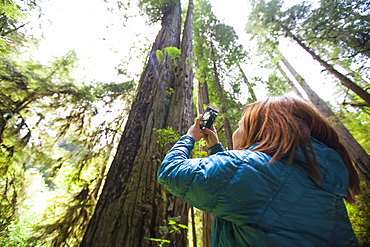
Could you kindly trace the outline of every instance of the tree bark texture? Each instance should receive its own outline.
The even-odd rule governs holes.
[[[188,129],[193,123],[193,117],[194,117],[192,101],[193,83],[193,72],[191,67],[193,59],[193,10],[194,8],[192,0],[189,0],[187,14],[184,27],[183,36],[181,44],[181,55],[180,59],[179,64],[176,68],[176,78],[174,87],[175,89],[172,95],[170,107],[170,111],[167,123],[168,126],[173,126],[174,130],[178,131],[180,135],[184,135]]]
[[[176,66],[174,90],[171,98],[170,109],[166,125],[171,127],[181,135],[186,134],[187,130],[193,123],[194,117],[192,97],[193,93],[193,73],[192,69],[193,51],[193,12],[194,8],[193,4],[193,0],[189,0],[181,44],[181,54],[178,66]],[[188,225],[189,204],[179,199],[172,196],[167,192],[167,197],[173,199],[175,206],[169,216],[176,217],[180,216],[182,221],[178,222],[184,225]],[[169,236],[171,242],[170,246],[185,246],[188,241],[187,236],[187,229],[180,229],[181,234],[173,234]],[[168,211],[173,208],[170,203]]]
[[[154,129],[165,129],[170,105],[170,96],[166,93],[171,86],[175,85],[174,62],[167,56],[164,61],[159,63],[156,57],[156,50],[162,50],[166,47],[179,47],[180,43],[181,11],[180,3],[173,3],[173,7],[164,12],[162,20],[162,27],[158,34],[150,52],[146,67],[141,76],[137,95],[134,101],[114,159],[109,171],[100,197],[83,239],[81,246],[107,246],[111,247],[118,246],[153,246],[157,244],[147,238],[154,238],[161,239],[166,237],[164,233],[159,231],[161,226],[165,226],[169,215],[178,207],[184,207],[173,196],[169,195],[157,181],[156,172],[163,158],[163,149],[156,142],[158,134]],[[171,243],[171,246],[184,246],[186,243]]]
[[[212,234],[214,219],[214,215],[210,213],[206,212],[203,212],[202,217],[203,229],[202,233],[203,241],[203,246],[206,247],[211,246],[212,238]],[[217,237],[216,235],[215,237]]]
[[[301,86],[314,106],[318,109],[325,118],[329,120],[332,125],[339,135],[344,144],[348,150],[354,163],[362,177],[366,182],[369,187],[370,184],[370,157],[367,153],[361,146],[353,137],[345,126],[341,122],[338,117],[334,114],[324,101],[313,91],[301,76],[297,72],[287,60],[283,57],[281,53],[277,51],[279,54],[280,59]]]
[[[370,94],[368,93],[363,89],[351,80],[341,73],[334,69],[334,67],[323,60],[317,55],[308,47],[297,37],[291,34],[290,37],[294,40],[307,52],[311,55],[313,59],[317,60],[326,70],[337,78],[341,83],[343,85],[354,92],[370,106]]]

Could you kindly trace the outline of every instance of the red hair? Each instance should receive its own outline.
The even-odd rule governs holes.
[[[243,111],[241,123],[243,127],[243,134],[238,149],[244,149],[248,148],[252,145],[258,143],[256,147],[250,150],[259,151],[267,154],[272,157],[270,163],[282,159],[292,164],[297,147],[301,148],[315,180],[318,185],[320,180],[319,165],[313,152],[310,155],[307,147],[312,150],[311,136],[338,152],[347,168],[350,176],[350,183],[346,200],[351,203],[356,201],[354,196],[360,193],[359,177],[348,152],[334,128],[310,105],[304,101],[296,98],[285,96],[273,97],[247,105]]]

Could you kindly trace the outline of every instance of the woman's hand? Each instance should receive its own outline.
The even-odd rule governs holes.
[[[187,133],[188,135],[192,136],[195,140],[197,143],[200,139],[204,138],[208,146],[211,147],[215,145],[219,142],[216,130],[213,124],[210,129],[204,127],[203,129],[200,129],[200,123],[202,116],[201,114],[196,120],[195,124],[190,127]]]

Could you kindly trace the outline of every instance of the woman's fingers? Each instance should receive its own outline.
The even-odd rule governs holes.
[[[202,115],[199,115],[196,120],[195,125],[196,127],[200,128],[200,122],[202,118]]]

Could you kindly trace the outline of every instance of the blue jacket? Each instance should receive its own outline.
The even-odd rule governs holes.
[[[282,246],[286,247],[295,246],[305,247],[350,246],[359,246],[348,217],[343,199],[347,194],[347,188],[349,184],[349,174],[338,153],[312,138],[314,152],[321,166],[321,173],[322,181],[319,188],[315,183],[307,166],[303,153],[298,149],[293,164],[287,164],[280,161],[269,164],[271,157],[261,152],[246,150],[239,150],[225,151],[220,143],[212,148],[212,155],[206,158],[197,158],[189,159],[194,143],[193,137],[184,135],[167,154],[158,171],[158,180],[169,192],[199,209],[214,214],[215,218],[212,239],[212,246],[228,246],[232,247],[257,246]]]

